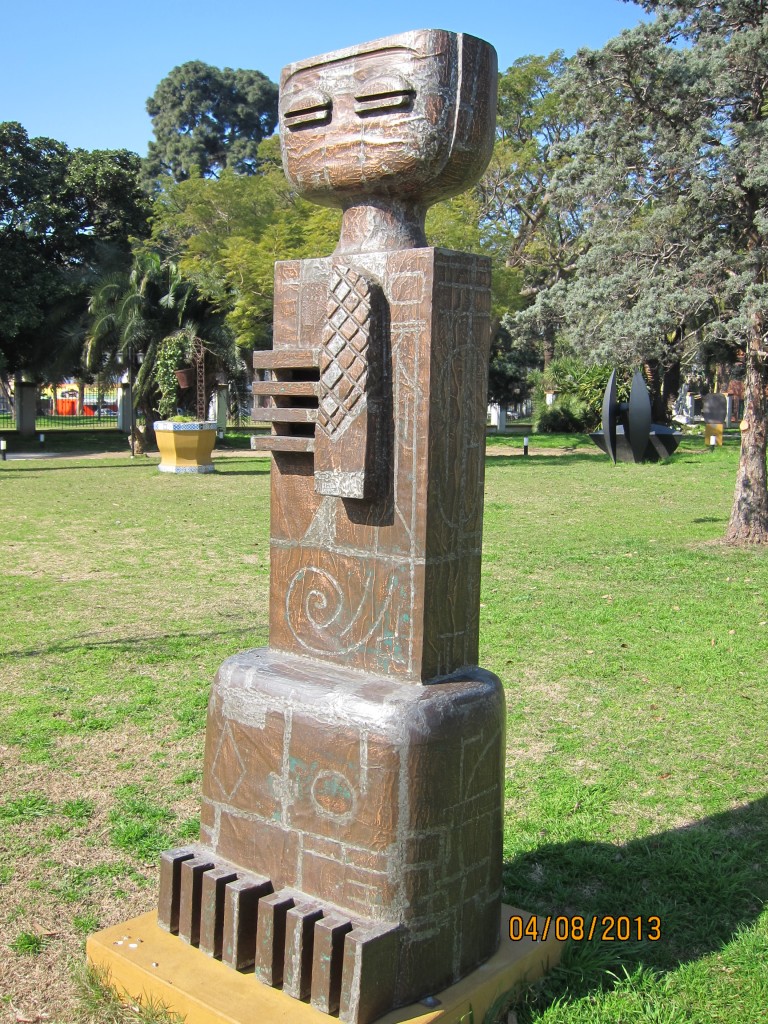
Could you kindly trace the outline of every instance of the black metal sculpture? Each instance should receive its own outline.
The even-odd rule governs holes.
[[[652,423],[650,397],[642,374],[638,371],[633,375],[629,402],[618,402],[616,382],[616,370],[611,373],[603,398],[602,415],[603,430],[589,435],[596,445],[610,457],[613,462],[655,462],[669,457],[676,449],[682,435],[666,426]]]

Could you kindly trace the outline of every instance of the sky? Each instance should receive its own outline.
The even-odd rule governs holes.
[[[568,56],[581,47],[597,48],[641,19],[641,8],[621,0],[410,0],[381,0],[377,3],[341,3],[316,0],[177,0],[6,0],[2,16],[3,56],[0,65],[0,121],[20,121],[30,136],[46,136],[85,149],[127,148],[144,156],[153,130],[144,105],[162,78],[176,65],[195,59],[220,67],[257,69],[276,82],[284,64],[410,29],[437,28],[473,34],[494,44],[502,71],[521,56],[563,50]]]

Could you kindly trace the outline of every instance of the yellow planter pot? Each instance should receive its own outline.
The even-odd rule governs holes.
[[[217,425],[216,421],[192,422],[183,422],[157,421],[154,425],[161,461],[158,467],[160,472],[177,473],[210,473],[216,471],[211,459],[216,437]]]
[[[710,423],[705,423],[704,436],[704,442],[708,448],[711,444],[710,438],[715,436],[715,446],[723,446],[723,424],[721,423],[714,424]]]

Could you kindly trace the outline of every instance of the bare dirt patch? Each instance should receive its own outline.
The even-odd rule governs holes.
[[[571,447],[546,448],[540,447],[529,447],[529,456],[546,457],[559,457],[576,454],[585,454],[590,456],[603,454],[597,447],[591,448],[585,446]],[[486,448],[486,457],[504,456],[511,457],[519,456],[524,458],[522,447],[512,447],[495,446]]]
[[[44,1021],[66,1024],[85,1019],[72,968],[83,963],[86,934],[153,909],[156,899],[157,863],[144,863],[110,844],[110,812],[116,807],[115,790],[131,782],[146,787],[149,796],[173,808],[179,822],[197,815],[199,807],[199,786],[179,783],[180,776],[194,777],[201,760],[200,738],[171,739],[171,725],[149,736],[132,726],[88,735],[67,735],[57,743],[66,767],[24,763],[19,748],[1,747],[3,806],[12,802],[20,808],[20,820],[3,820],[0,847],[5,872],[2,893],[3,948],[0,964],[1,1021]],[[25,933],[39,937],[43,948],[37,953],[25,953],[8,948]],[[24,807],[37,799],[42,812],[25,816]]]

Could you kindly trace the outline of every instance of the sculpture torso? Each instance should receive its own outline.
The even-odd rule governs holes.
[[[273,647],[413,680],[429,679],[477,661],[486,362],[489,339],[489,266],[484,259],[426,248],[423,224],[428,204],[464,189],[483,171],[493,141],[496,55],[483,41],[439,31],[413,32],[289,66],[282,75],[280,109],[283,158],[289,179],[307,199],[344,208],[341,240],[333,257],[282,264],[276,268],[274,349],[254,358],[274,379],[255,388],[273,398],[273,437],[262,444],[274,452],[270,640]]]

